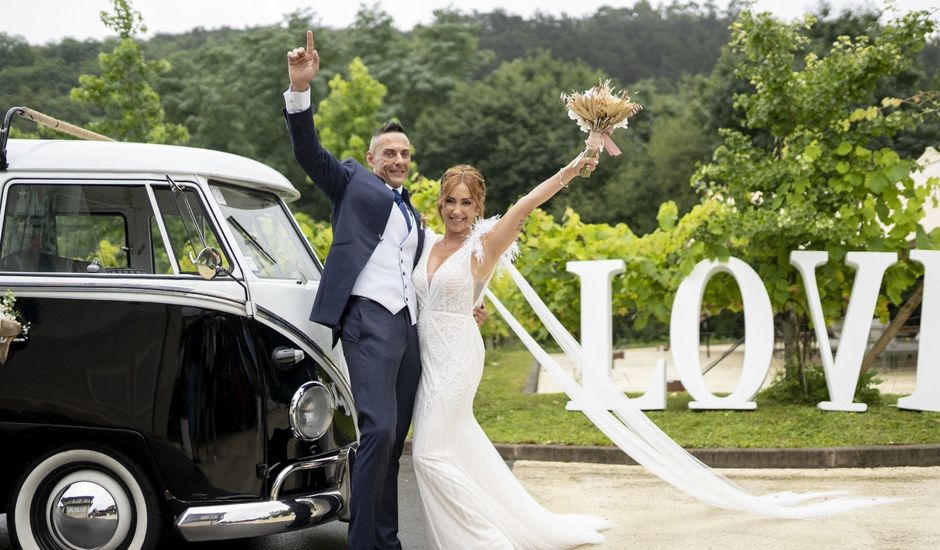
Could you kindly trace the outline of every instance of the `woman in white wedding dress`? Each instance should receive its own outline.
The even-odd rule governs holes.
[[[484,367],[484,345],[471,310],[482,301],[483,290],[500,260],[512,247],[522,223],[532,210],[560,191],[585,167],[592,171],[598,161],[581,155],[513,205],[502,218],[483,219],[485,188],[481,174],[467,165],[452,167],[442,177],[438,211],[447,229],[442,237],[429,232],[426,251],[412,274],[419,306],[418,328],[423,374],[417,392],[414,415],[413,461],[424,511],[429,546],[440,549],[560,549],[605,541],[598,531],[612,526],[607,520],[595,516],[551,513],[536,502],[515,478],[473,416],[472,404]]]

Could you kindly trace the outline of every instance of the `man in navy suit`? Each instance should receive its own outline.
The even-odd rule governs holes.
[[[332,328],[342,341],[357,410],[361,440],[353,463],[348,544],[351,549],[399,549],[397,478],[404,440],[410,426],[415,395],[421,371],[416,325],[416,303],[411,276],[423,248],[424,236],[403,184],[409,173],[411,145],[400,124],[388,123],[373,135],[367,157],[371,172],[353,159],[339,160],[321,146],[313,123],[309,84],[319,71],[320,57],[314,48],[313,33],[308,31],[306,48],[298,48],[287,53],[291,86],[285,94],[287,120],[295,158],[331,202],[331,220],[334,236],[310,319]]]

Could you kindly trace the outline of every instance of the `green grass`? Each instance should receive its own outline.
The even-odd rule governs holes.
[[[809,404],[801,405],[779,404],[757,397],[758,408],[753,411],[693,411],[686,407],[691,398],[685,392],[669,394],[665,411],[647,412],[650,418],[682,446],[692,448],[715,447],[806,447],[917,444],[940,444],[940,413],[901,410],[893,406],[899,396],[883,395],[884,404],[871,406],[866,413],[824,412]],[[525,443],[583,445],[613,445],[582,413],[565,411],[567,396],[563,394],[523,394],[523,389],[534,361],[525,350],[498,350],[489,352],[483,377],[475,402],[476,417],[490,438],[496,443]]]

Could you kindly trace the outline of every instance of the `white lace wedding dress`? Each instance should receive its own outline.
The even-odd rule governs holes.
[[[594,516],[552,513],[537,503],[515,478],[474,418],[472,404],[483,371],[484,345],[472,313],[473,306],[480,302],[487,281],[474,281],[470,264],[482,250],[478,240],[495,222],[495,217],[477,224],[466,244],[443,262],[429,280],[427,262],[431,248],[440,237],[429,232],[424,254],[414,272],[413,278],[419,306],[418,327],[422,364],[422,376],[417,392],[414,416],[413,461],[422,502],[429,547],[439,549],[560,549],[605,541],[599,530],[612,526],[605,520]]]

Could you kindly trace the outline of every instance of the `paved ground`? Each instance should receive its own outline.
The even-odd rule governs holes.
[[[656,361],[663,358],[666,362],[666,380],[679,380],[678,374],[672,362],[671,353],[661,347],[622,349],[623,357],[614,360],[611,375],[614,384],[623,391],[644,392],[650,382]],[[895,356],[876,361],[875,368],[883,381],[878,386],[881,392],[904,395],[912,393],[915,387],[916,355],[908,356]],[[707,386],[713,392],[730,392],[734,390],[739,380],[744,351],[743,344],[703,376]],[[703,369],[729,348],[729,344],[716,344],[709,347],[700,346],[700,364]],[[561,389],[545,370],[540,369],[536,388],[539,393],[561,393]],[[765,386],[771,382],[776,372],[783,368],[782,355],[776,352],[772,361],[770,370],[765,380]],[[553,354],[553,358],[570,372],[574,369],[564,354]]]
[[[782,549],[827,548],[928,550],[940,547],[940,467],[809,470],[793,469],[719,470],[738,485],[756,494],[786,490],[801,491],[833,489],[848,489],[859,495],[909,497],[904,501],[823,519],[805,520],[767,519],[745,513],[727,511],[708,506],[672,488],[637,466],[517,462],[513,470],[537,499],[556,511],[599,511],[616,523],[616,527],[606,532],[609,541],[596,549],[715,549],[728,550],[740,548]]]
[[[718,470],[743,488],[757,494],[787,490],[799,491],[845,489],[860,495],[907,497],[904,501],[823,519],[807,520],[768,519],[744,513],[712,508],[672,488],[638,466],[522,461],[512,463],[514,473],[542,505],[558,512],[588,512],[606,516],[617,524],[606,533],[608,540],[604,545],[587,547],[580,550],[648,549],[729,550],[740,548],[782,549],[827,548],[928,550],[938,548],[940,540],[940,467],[853,469],[750,469]],[[338,550],[345,548],[345,524],[334,523],[306,532],[254,539],[185,545],[194,550],[298,549]],[[411,461],[406,458],[402,467],[401,488],[402,540],[407,550],[426,550]],[[11,549],[6,529],[5,516],[0,516],[0,550]]]

